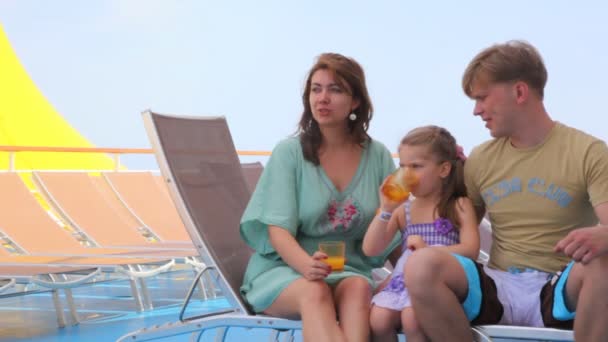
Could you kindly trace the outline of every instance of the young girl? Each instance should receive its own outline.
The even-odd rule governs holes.
[[[402,140],[399,146],[400,167],[419,181],[412,187],[411,192],[414,198],[400,203],[393,202],[380,192],[381,213],[372,221],[363,241],[363,252],[370,257],[384,251],[399,229],[402,236],[402,253],[389,280],[381,291],[374,296],[370,319],[373,341],[397,341],[397,330],[402,327],[408,342],[428,340],[425,335],[419,328],[410,301],[403,275],[407,257],[419,249],[429,246],[436,246],[473,259],[477,258],[480,243],[476,217],[472,203],[467,197],[463,176],[464,155],[454,138],[446,129],[435,126],[425,126],[410,131]],[[388,175],[383,184],[391,179]]]

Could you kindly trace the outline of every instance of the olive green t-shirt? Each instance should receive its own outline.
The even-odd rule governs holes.
[[[594,207],[608,200],[608,148],[604,142],[583,132],[556,122],[546,139],[538,145],[530,148],[514,148],[508,138],[493,139],[475,148],[465,164],[465,178],[469,194],[475,206],[484,206],[491,222],[493,238],[489,266],[507,271],[508,267],[526,267],[551,272],[559,271],[569,260],[567,256],[553,252],[554,245],[573,229],[597,224],[598,220],[594,211]]]

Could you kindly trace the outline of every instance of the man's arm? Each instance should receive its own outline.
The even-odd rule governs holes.
[[[554,248],[554,251],[563,253],[576,261],[581,261],[584,265],[597,256],[608,253],[608,202],[597,205],[594,209],[596,214],[599,219],[600,224],[596,226],[579,228],[572,231],[564,238],[558,242]]]

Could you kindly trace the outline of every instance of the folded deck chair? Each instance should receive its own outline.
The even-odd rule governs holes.
[[[129,210],[141,225],[149,227],[163,242],[186,242],[191,245],[191,240],[181,220],[165,184],[160,176],[154,175],[150,172],[104,172],[103,176],[116,195]],[[250,163],[242,163],[241,165],[250,193],[254,190],[258,180],[263,170],[263,166],[259,161]]]
[[[191,245],[191,240],[164,185],[155,180],[156,176],[149,172],[104,172],[103,177],[119,199],[126,206],[141,225],[149,227],[159,238],[162,242],[182,242]]]
[[[150,250],[161,255],[165,249],[164,257],[182,258],[196,254],[191,245],[184,245],[183,243],[163,242],[147,227],[137,220],[114,193],[102,177],[96,176],[90,176],[84,172],[33,172],[34,179],[37,186],[45,198],[69,225],[86,235],[97,246],[106,248],[115,247],[127,247]]]
[[[48,266],[49,273],[58,273],[58,267],[85,268],[102,268],[104,272],[117,272],[128,277],[130,281],[139,312],[152,306],[145,284],[144,279],[168,270],[175,264],[172,255],[184,253],[183,249],[174,251],[131,248],[127,249],[86,247],[78,243],[79,235],[74,236],[60,226],[38,203],[18,175],[12,172],[2,172],[0,176],[0,267],[18,266],[28,275],[41,275],[41,266]],[[11,274],[4,274],[6,280]]]
[[[173,259],[168,257],[174,256],[191,255],[191,251],[184,252],[181,248],[168,251],[142,248],[108,248],[86,247],[80,242],[94,241],[81,232],[75,230],[70,233],[56,221],[41,207],[17,173],[11,172],[0,173],[0,207],[2,211],[0,218],[0,236],[3,242],[4,248],[11,248],[11,254],[16,255],[58,256],[71,257],[75,256],[128,258],[129,257],[140,258]],[[79,195],[75,200],[87,201]]]
[[[59,326],[65,326],[65,318],[58,297],[58,290],[63,290],[72,318],[72,325],[79,323],[76,309],[71,292],[72,289],[95,279],[102,272],[115,274],[128,278],[137,311],[144,311],[152,308],[152,301],[149,295],[144,279],[150,277],[155,276],[172,268],[176,262],[162,258],[143,258],[121,254],[115,255],[66,256],[54,255],[8,255],[4,252],[0,257],[0,279],[8,279],[10,283],[3,285],[0,295],[10,287],[18,283],[27,284],[34,284],[52,290]]]
[[[169,270],[175,265],[175,261],[166,259],[113,256],[68,256],[10,255],[8,256],[0,256],[0,279],[11,279],[18,276],[23,280],[25,276],[34,284],[51,289],[62,289],[66,290],[80,285],[92,279],[101,272],[114,274],[126,277],[130,284],[137,311],[149,310],[153,308],[152,300],[149,295],[145,279]],[[63,273],[87,270],[92,270],[76,279],[69,278]],[[73,319],[72,324],[79,324],[73,303],[68,302]],[[50,279],[45,281],[44,277]]]
[[[177,117],[144,112],[144,121],[163,176],[169,183],[169,189],[189,233],[207,267],[199,273],[187,296],[178,321],[139,330],[121,337],[118,341],[142,341],[189,334],[195,339],[208,329],[216,329],[216,340],[223,341],[229,327],[263,328],[271,330],[270,340],[276,340],[281,332],[286,332],[287,341],[293,338],[293,331],[301,329],[301,321],[297,321],[254,314],[240,296],[239,291],[246,266],[252,251],[240,238],[239,229],[240,218],[247,204],[250,192],[240,166],[225,118],[191,117]],[[184,316],[199,277],[208,272],[212,273],[231,308],[193,317]],[[480,334],[480,340],[487,340]]]
[[[19,284],[34,284],[40,287],[50,289],[52,293],[52,297],[57,319],[58,326],[61,328],[66,326],[66,319],[60,297],[59,291],[63,290],[73,324],[77,324],[79,320],[71,289],[87,283],[92,280],[100,274],[101,269],[97,268],[92,270],[90,268],[73,266],[68,267],[41,265],[39,266],[19,265],[17,266],[0,266],[0,279],[8,279],[7,283],[0,287],[0,298],[7,296],[14,296],[17,294],[8,292]]]
[[[185,228],[171,198],[166,185],[163,181],[161,176],[154,175],[150,172],[103,172],[103,177],[116,196],[142,226],[149,227],[162,242],[162,245],[181,246],[188,248],[193,248],[192,241]],[[196,258],[196,253],[192,253],[183,261],[192,266],[194,273],[207,266]],[[215,290],[211,282],[207,278],[206,286],[200,285],[205,298],[215,296]]]

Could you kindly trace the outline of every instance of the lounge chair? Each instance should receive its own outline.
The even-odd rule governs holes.
[[[149,172],[104,172],[103,177],[116,195],[124,205],[137,220],[140,225],[148,227],[162,242],[180,242],[188,245],[192,245],[190,238],[168,193],[165,186],[157,181],[156,176]]]
[[[221,118],[200,118],[172,117],[145,112],[144,120],[163,178],[167,180],[170,192],[182,219],[206,267],[199,273],[191,288],[180,316],[180,322],[142,330],[123,337],[119,341],[137,341],[162,336],[170,336],[191,333],[201,333],[206,329],[218,327],[216,339],[221,341],[229,326],[268,328],[283,330],[301,329],[301,322],[271,317],[254,315],[240,297],[239,290],[246,265],[253,251],[241,239],[238,229],[240,218],[247,204],[251,192],[245,180],[225,119]],[[231,307],[200,317],[183,317],[199,277],[210,273]]]
[[[182,258],[197,254],[190,244],[186,245],[182,243],[164,242],[147,227],[137,220],[118,198],[102,177],[96,176],[91,176],[84,172],[33,172],[34,180],[40,191],[47,201],[64,220],[77,231],[86,236],[95,246],[107,248],[113,247],[147,249],[163,255],[167,258]]]
[[[25,255],[71,257],[81,256],[88,257],[149,258],[165,260],[192,254],[191,250],[185,251],[181,249],[159,250],[144,248],[100,248],[100,245],[94,244],[86,247],[87,243],[96,241],[79,230],[73,230],[68,226],[62,228],[63,223],[53,219],[39,204],[29,190],[22,181],[18,174],[13,172],[0,173],[0,207],[2,211],[0,218],[0,235],[2,239],[4,248],[11,250],[11,255]],[[122,233],[110,227],[105,228],[115,233],[117,241]],[[87,198],[76,196],[75,201],[86,202]]]
[[[276,340],[281,333],[288,340],[293,339],[293,331],[301,329],[301,321],[297,321],[254,314],[240,296],[239,290],[247,263],[253,251],[241,240],[238,228],[241,216],[247,204],[250,193],[243,174],[239,169],[239,162],[226,121],[222,118],[166,116],[147,111],[142,114],[163,177],[167,180],[172,197],[190,235],[207,267],[198,274],[187,296],[178,321],[139,330],[121,337],[118,341],[142,341],[189,334],[195,339],[208,329],[216,329],[216,340],[223,341],[229,327],[263,328],[271,331],[270,340]],[[184,317],[199,278],[206,273],[212,274],[223,294],[230,304],[229,308],[192,317]],[[478,341],[490,340],[483,334],[477,333]]]
[[[53,290],[53,296],[58,296],[57,290],[63,289],[66,294],[66,298],[72,317],[72,325],[78,324],[79,322],[71,294],[70,289],[76,287],[93,280],[102,272],[115,274],[128,279],[137,311],[149,310],[153,308],[152,301],[149,295],[144,279],[150,277],[155,276],[172,268],[175,264],[174,260],[112,256],[94,256],[90,257],[82,256],[67,257],[55,256],[20,255],[0,256],[0,279],[5,279],[9,282],[2,286],[2,292],[19,283],[30,283]],[[55,299],[59,326],[63,327],[65,323],[63,316],[63,311],[58,308],[58,299]]]
[[[0,207],[2,211],[0,218],[0,278],[9,279],[8,284],[18,274],[20,282],[29,279],[36,284],[50,288],[67,288],[81,284],[87,279],[81,279],[77,282],[56,274],[71,271],[101,268],[105,272],[116,272],[129,278],[138,311],[149,309],[152,305],[143,279],[170,269],[175,264],[172,255],[183,253],[181,249],[175,251],[144,249],[128,249],[85,247],[78,242],[80,234],[72,235],[61,227],[41,207],[17,174],[12,172],[2,172],[0,176]],[[42,280],[49,278],[48,274],[55,274],[49,281]],[[17,269],[21,270],[20,274],[15,273]],[[69,310],[74,310],[73,304]]]
[[[42,288],[51,289],[53,301],[56,313],[58,326],[62,328],[66,326],[66,319],[60,297],[59,291],[63,290],[71,317],[72,324],[78,324],[79,320],[71,289],[87,283],[97,277],[102,272],[100,268],[91,269],[87,267],[78,267],[74,266],[66,267],[42,265],[38,266],[25,265],[11,266],[4,265],[0,267],[0,279],[5,279],[7,282],[0,287],[0,298],[7,296],[15,296],[9,291],[20,284],[29,285],[33,284]]]
[[[105,172],[104,176],[118,196],[123,199],[126,205],[133,209],[134,214],[138,216],[156,232],[165,241],[181,241],[186,240],[191,242],[187,232],[172,201],[166,185],[161,176],[155,176],[148,172]],[[240,163],[249,192],[253,192],[262,173],[264,167],[261,162]]]

